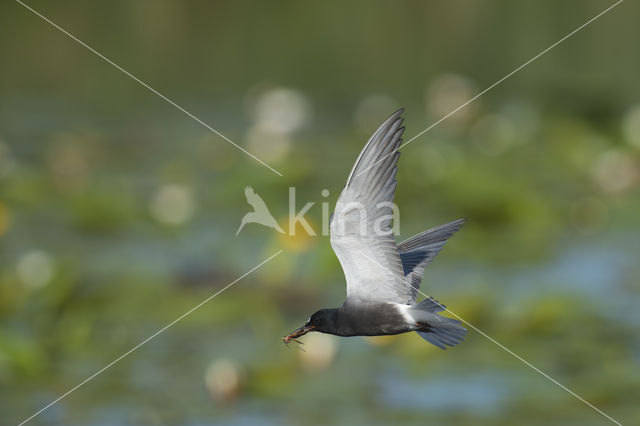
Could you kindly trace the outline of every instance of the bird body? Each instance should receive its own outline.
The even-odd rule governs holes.
[[[405,322],[405,315],[402,311],[401,305],[390,303],[367,302],[350,304],[347,300],[343,305],[337,308],[324,310],[324,315],[326,322],[319,323],[316,327],[320,329],[332,330],[330,334],[341,336],[371,336],[393,334],[397,334],[412,331]]]
[[[315,331],[342,336],[363,336],[386,335],[415,331],[424,339],[443,349],[455,345],[465,338],[466,331],[457,320],[439,315],[446,308],[431,298],[416,302],[425,268],[441,250],[445,243],[465,222],[461,219],[427,230],[399,244],[395,242],[391,227],[399,151],[403,131],[401,114],[404,110],[399,110],[386,120],[366,144],[355,163],[337,203],[330,225],[330,243],[343,268],[347,287],[347,300],[338,308],[321,310],[313,314],[304,326],[283,338],[286,343],[311,331]]]

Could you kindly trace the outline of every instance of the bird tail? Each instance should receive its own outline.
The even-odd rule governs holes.
[[[411,307],[411,314],[414,318],[421,328],[416,331],[418,335],[430,343],[442,349],[446,349],[446,346],[454,346],[463,341],[467,333],[466,329],[460,325],[461,321],[451,318],[441,316],[437,313],[446,309],[446,307],[430,297]]]

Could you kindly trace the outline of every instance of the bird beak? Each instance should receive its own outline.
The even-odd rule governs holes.
[[[290,341],[302,336],[313,330],[316,327],[312,325],[304,325],[288,335],[282,338],[285,343],[289,343]]]

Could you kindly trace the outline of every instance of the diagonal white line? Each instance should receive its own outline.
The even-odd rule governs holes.
[[[283,252],[280,250],[239,277],[186,312],[147,338],[142,341],[132,348],[124,353],[101,369],[97,371],[75,386],[48,404],[32,415],[21,422],[18,426],[22,426],[79,388],[84,385],[109,368],[163,332],[220,294],[271,260]]]
[[[514,357],[528,366],[549,380],[599,413],[617,425],[622,426],[622,424],[617,421],[570,389],[559,382],[555,379],[532,364],[519,355],[515,353],[499,342],[479,329],[475,326],[462,318],[458,315],[439,303],[435,302],[442,307],[448,312],[489,340],[510,354]],[[419,293],[426,297],[430,297],[426,295],[426,294],[419,290]]]
[[[537,372],[569,393],[617,425],[622,426],[622,424],[617,421],[570,389],[559,382],[520,356],[509,349],[505,346],[470,323],[438,302],[433,298],[431,298],[435,303],[483,336]],[[400,277],[392,271],[385,267],[375,260],[363,253],[360,254],[384,270],[389,272],[393,275],[405,281],[405,277]],[[420,290],[417,292],[426,297],[431,297]]]
[[[282,176],[284,175],[246,150],[212,127],[172,100],[159,92],[155,89],[132,74],[100,53],[79,39],[40,13],[24,3],[20,0],[15,1],[24,7],[63,33],[126,75],[185,114],[234,146],[252,158],[278,175]]]
[[[358,176],[364,173],[389,156],[393,154],[427,132],[477,99],[500,84],[507,79],[533,62],[593,22],[623,2],[625,0],[618,0],[618,1],[557,41],[518,67],[495,82],[458,107],[448,113],[437,121],[433,123],[393,151],[380,159],[370,166],[358,174]]]

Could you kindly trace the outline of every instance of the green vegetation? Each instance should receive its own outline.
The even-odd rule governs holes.
[[[332,208],[358,152],[377,125],[398,106],[406,106],[407,140],[608,6],[606,2],[386,2],[259,4],[183,2],[66,2],[63,6],[31,1],[33,7],[284,174],[279,177],[17,4],[0,5],[0,310],[0,424],[17,424],[280,249],[284,252],[34,419],[31,424],[522,424],[607,424],[608,420],[474,330],[460,347],[443,352],[414,335],[339,339],[313,333],[303,338],[305,351],[283,345],[279,338],[297,327],[317,308],[338,305],[344,298],[344,276],[325,236],[309,237],[300,228],[294,238],[251,223],[235,236],[242,216],[250,210],[242,191],[251,185],[287,230],[288,187],[296,186],[297,208],[315,201],[307,218],[320,231],[323,201]],[[422,290],[446,304],[449,309],[625,425],[640,423],[639,246],[640,236],[640,98],[637,5],[625,3],[402,149],[396,201],[401,211],[400,239],[461,216],[469,220],[426,272]]]

